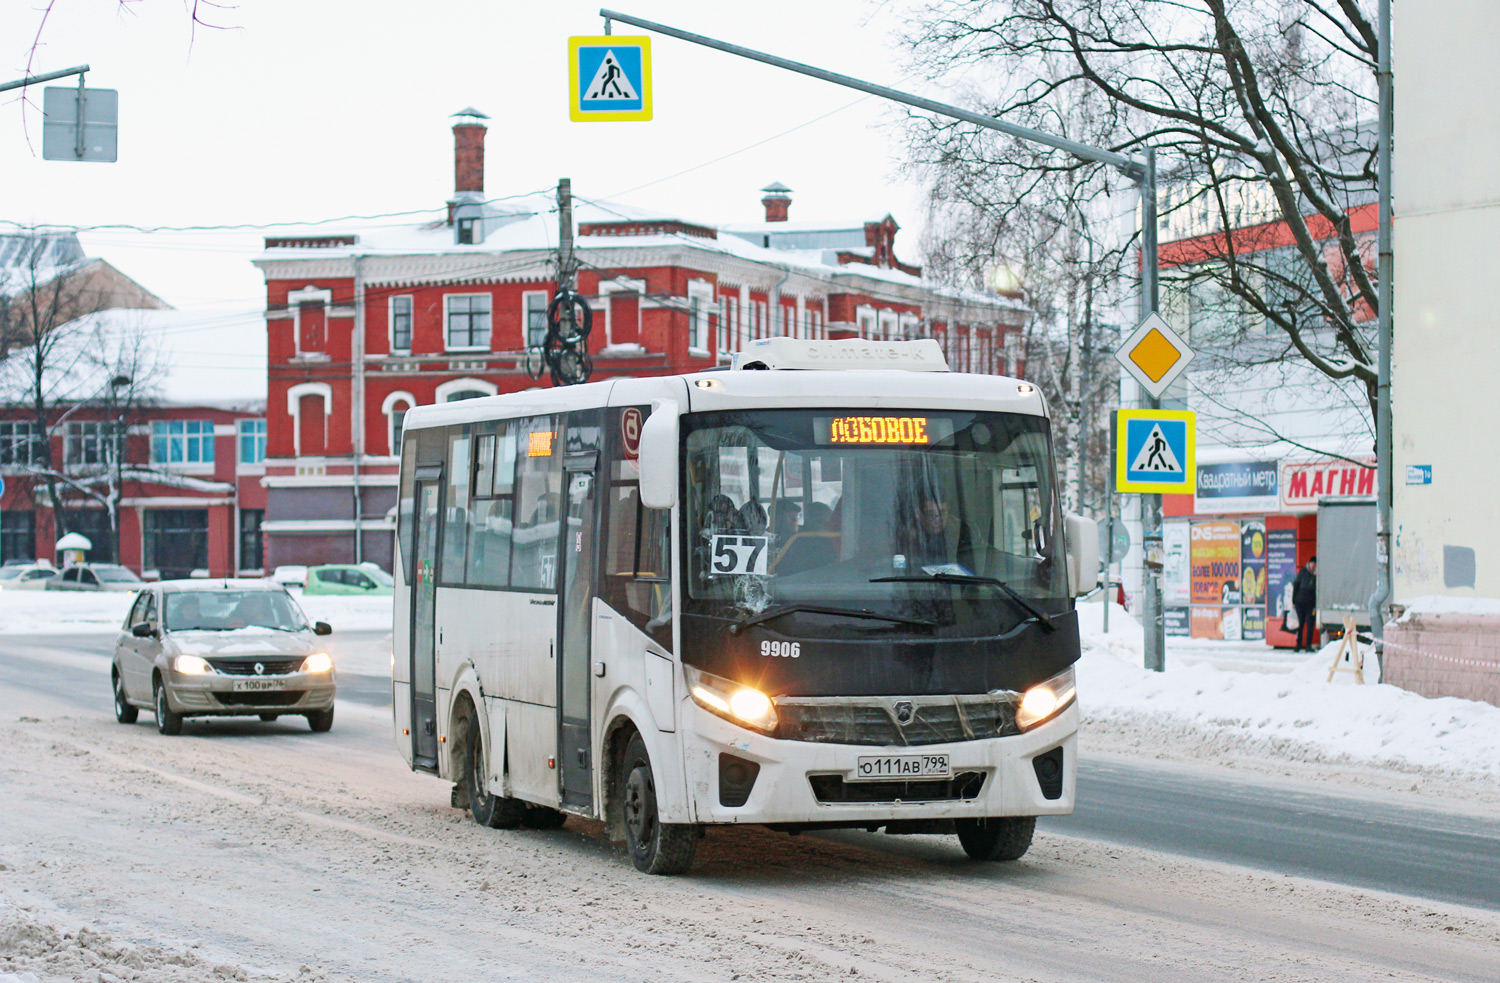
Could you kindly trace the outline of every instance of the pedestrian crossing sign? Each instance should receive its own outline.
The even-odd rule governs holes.
[[[622,36],[576,37],[569,38],[570,118],[574,121],[607,121],[650,120],[652,116],[650,38],[645,36],[628,37]]]
[[[1143,410],[1120,410],[1117,415],[1116,448],[1116,489],[1125,493],[1192,494],[1195,490],[1195,415],[1191,411]]]

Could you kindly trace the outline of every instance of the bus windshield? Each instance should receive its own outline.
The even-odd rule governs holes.
[[[782,607],[812,613],[798,622],[828,636],[872,631],[873,616],[888,620],[881,632],[958,636],[997,635],[1028,619],[1069,610],[1046,419],[1032,416],[970,411],[811,409],[709,413],[685,417],[685,613],[754,622]]]

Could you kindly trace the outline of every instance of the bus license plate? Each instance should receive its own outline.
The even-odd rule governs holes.
[[[854,781],[903,780],[916,779],[946,779],[952,777],[948,754],[926,755],[861,756],[857,758],[856,768],[847,780]]]
[[[284,680],[274,679],[247,679],[243,680],[234,680],[232,689],[237,692],[246,692],[275,691],[284,689],[285,685]]]

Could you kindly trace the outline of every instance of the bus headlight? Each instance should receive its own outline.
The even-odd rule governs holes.
[[[688,689],[695,703],[707,710],[735,723],[749,726],[768,733],[775,731],[777,720],[774,705],[768,696],[754,688],[689,667],[685,667],[688,677]]]
[[[188,675],[209,674],[215,671],[211,665],[203,658],[192,655],[179,655],[174,657],[172,664],[174,671],[181,674]]]
[[[332,671],[333,663],[330,654],[320,652],[308,656],[304,661],[301,667],[301,671],[315,673]]]
[[[1024,732],[1052,717],[1072,703],[1076,696],[1075,671],[1071,668],[1025,691],[1016,712],[1016,721],[1019,728]]]

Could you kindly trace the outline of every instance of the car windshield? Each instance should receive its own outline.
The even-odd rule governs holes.
[[[24,572],[29,568],[22,567],[0,567],[0,581],[17,579]]]
[[[224,631],[255,627],[295,632],[307,628],[305,617],[288,596],[280,590],[190,590],[166,592],[165,597],[165,627],[169,631],[207,630]]]
[[[996,634],[1033,615],[990,580],[999,580],[1046,614],[1069,609],[1058,550],[1058,509],[1051,481],[1051,452],[1046,419],[1016,414],[952,411],[785,410],[703,414],[686,417],[685,496],[687,612],[740,620],[782,605],[819,606],[831,633],[870,629],[869,615],[890,616],[891,624],[878,630],[922,632],[928,623],[941,635]],[[854,611],[862,623],[828,614],[829,607]]]
[[[140,582],[140,578],[127,568],[119,566],[96,566],[91,569],[100,580],[108,582]]]

